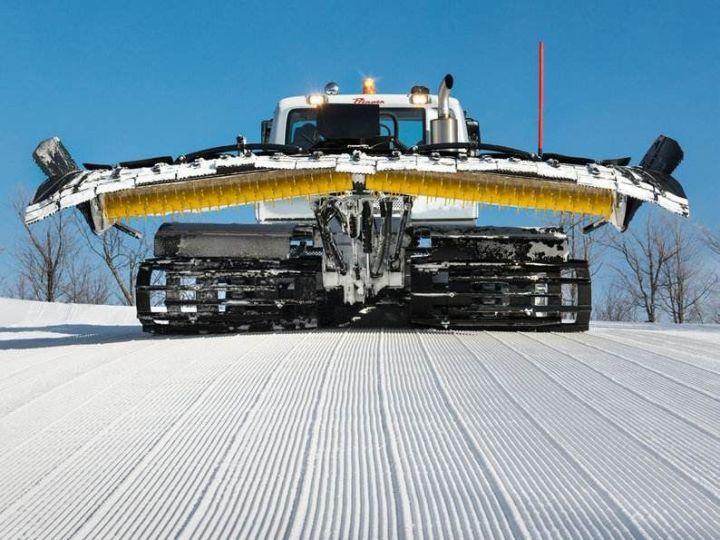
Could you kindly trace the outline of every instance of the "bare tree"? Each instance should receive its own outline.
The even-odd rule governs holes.
[[[95,254],[109,271],[117,287],[119,299],[126,305],[135,305],[135,282],[139,267],[148,254],[149,248],[144,235],[142,239],[133,238],[115,228],[110,229],[101,235],[95,235],[88,228],[86,224],[76,220],[76,228],[84,239],[91,252]]]
[[[602,257],[605,246],[601,240],[606,235],[602,229],[590,234],[586,234],[582,232],[584,227],[590,223],[591,219],[585,215],[561,212],[558,218],[552,225],[562,227],[568,237],[568,244],[571,257],[575,258],[584,259],[588,261],[591,274],[592,277],[599,273],[602,267]]]
[[[17,246],[16,259],[19,268],[15,293],[22,298],[49,301],[56,301],[62,298],[63,284],[74,247],[73,242],[62,216],[57,214],[32,227],[25,224],[24,211],[27,198],[20,192],[12,202],[14,211],[22,223],[25,239]]]
[[[703,238],[706,245],[714,254],[720,256],[720,230],[714,232],[707,229],[703,229]]]
[[[683,323],[689,321],[703,322],[705,308],[704,304],[718,283],[718,278],[709,273],[704,266],[702,245],[696,228],[677,219],[663,219],[663,228],[670,242],[671,257],[662,269],[661,301],[663,306],[675,323]]]
[[[720,258],[720,228],[715,231],[711,231],[703,227],[701,237],[707,247],[713,254],[717,256],[716,259]],[[716,290],[712,295],[711,301],[710,316],[712,322],[720,324],[720,295]]]
[[[635,320],[635,315],[636,307],[633,300],[625,289],[616,283],[611,283],[605,290],[603,297],[593,310],[593,316],[596,320],[609,321],[631,321]]]
[[[612,235],[604,243],[619,256],[619,264],[613,264],[612,267],[621,284],[633,300],[633,304],[644,311],[648,322],[654,322],[658,321],[661,288],[664,277],[663,271],[665,266],[675,254],[673,245],[666,237],[653,214],[648,214],[642,230],[638,232],[630,232]]]
[[[63,287],[64,291],[64,299],[68,302],[74,303],[95,304],[105,304],[109,302],[110,298],[110,291],[106,277],[100,272],[85,261],[80,261],[79,263],[71,264],[68,270],[68,279]]]

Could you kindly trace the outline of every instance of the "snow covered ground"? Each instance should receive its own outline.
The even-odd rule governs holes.
[[[71,306],[0,300],[0,538],[33,537],[336,537],[462,536],[467,537],[719,537],[720,525],[720,328],[649,328],[643,325],[598,324],[587,334],[446,333],[395,331],[334,331],[211,337],[153,338],[140,333],[131,308]]]

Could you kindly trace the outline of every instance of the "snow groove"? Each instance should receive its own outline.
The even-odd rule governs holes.
[[[232,366],[227,354],[203,363],[200,352],[202,340],[190,349],[192,361],[183,365],[178,373],[172,373],[176,367],[172,357],[166,357],[166,363],[156,377],[150,378],[149,384],[160,385],[160,390],[142,400],[103,429],[79,449],[70,454],[58,467],[27,491],[0,515],[0,536],[8,535],[39,536],[54,537],[67,535],[88,519],[162,437],[212,385],[216,377]],[[253,346],[258,346],[263,338],[252,337]],[[190,369],[197,363],[201,363],[200,369]]]
[[[22,325],[0,327],[0,538],[438,538],[714,538],[720,529],[720,355],[720,327],[655,327],[601,323],[584,334],[345,330],[176,338],[140,337],[139,329],[103,327],[115,318],[131,318],[131,311],[12,302],[12,308],[24,314]]]
[[[299,503],[286,533],[288,538],[367,537],[378,538],[394,536],[402,516],[396,517],[396,499],[392,496],[394,485],[383,434],[380,404],[375,398],[378,389],[374,357],[377,348],[378,332],[351,332],[335,353],[324,381],[309,448],[311,456],[301,488],[296,499]],[[318,498],[319,493],[328,493],[332,496]]]
[[[572,405],[579,401],[564,389],[557,392],[558,384],[546,376],[521,378],[505,369],[505,376],[497,380],[507,380],[519,398],[527,402],[526,410],[543,411],[542,421],[546,429],[568,453],[572,452],[583,466],[606,491],[615,490],[614,496],[623,508],[634,508],[637,516],[633,519],[642,529],[654,537],[671,532],[676,535],[709,536],[720,527],[720,516],[717,505],[692,486],[646,455],[646,450],[633,439],[618,430],[616,424],[609,422],[582,402],[580,408]],[[615,474],[615,487],[601,479],[610,471]],[[493,338],[512,350],[504,336],[493,334]],[[595,418],[589,421],[588,415],[583,413],[584,409],[593,411]],[[516,356],[512,364],[517,364],[519,359],[527,360],[522,354]],[[527,392],[531,382],[534,393]],[[598,445],[598,441],[603,441],[602,449]]]
[[[513,527],[508,521],[499,489],[492,489],[493,481],[477,455],[462,434],[462,428],[447,408],[441,392],[433,378],[431,368],[416,334],[405,332],[387,332],[383,347],[385,360],[382,375],[390,439],[398,457],[399,475],[407,484],[407,509],[403,512],[404,530],[407,536],[418,537],[512,537]]]
[[[665,340],[659,340],[651,332],[647,332],[641,337],[628,336],[616,333],[612,334],[603,334],[602,337],[611,341],[629,346],[667,359],[685,364],[695,369],[720,377],[720,359],[718,355],[717,346],[697,347],[695,342],[686,339],[680,348]],[[689,360],[688,357],[693,357],[694,361]],[[653,344],[649,348],[647,344]],[[667,353],[672,351],[672,355]]]
[[[44,355],[38,355],[34,348],[24,349],[5,349],[2,345],[2,333],[0,333],[0,350],[5,358],[3,372],[0,376],[0,391],[4,391],[18,383],[18,379],[22,382],[46,374],[46,366],[58,363],[66,358],[76,355],[76,345],[57,346],[52,349],[50,354],[47,350]],[[110,343],[118,337],[131,339],[137,332],[129,332],[121,336],[109,335],[98,340],[99,344]]]
[[[109,343],[100,348],[100,354],[90,354],[78,355],[71,350],[64,354],[54,358],[56,364],[39,372],[35,370],[19,381],[12,381],[8,384],[0,386],[0,419],[50,392],[64,389],[67,385],[71,385],[78,379],[94,371],[103,369],[107,364],[122,360],[124,352],[137,354],[139,348],[137,343],[129,341],[120,343]],[[149,346],[148,341],[143,341],[144,346]]]
[[[717,449],[716,445],[720,443],[720,433],[708,429],[687,416],[687,406],[682,412],[672,407],[659,398],[654,397],[654,393],[647,388],[654,388],[656,384],[634,384],[622,376],[626,371],[620,368],[615,369],[614,376],[599,367],[598,356],[595,352],[591,353],[592,360],[588,360],[587,356],[583,352],[574,342],[569,347],[567,343],[546,339],[536,336],[527,335],[525,336],[536,341],[564,356],[569,357],[606,380],[628,392],[639,399],[656,407],[676,419],[701,432],[706,436],[715,440],[712,448]],[[646,419],[653,425],[662,424],[670,420],[648,411]],[[618,399],[617,405],[624,404],[628,401],[627,397]],[[695,440],[696,434],[692,432],[688,434],[691,440]],[[609,402],[608,405],[615,405],[615,402]],[[634,407],[639,406],[635,403],[630,403]],[[609,389],[600,386],[607,392]],[[654,436],[654,432],[651,431],[650,435]]]
[[[283,362],[304,340],[299,336],[293,336],[270,354],[256,353],[259,363],[255,372],[249,372],[243,359],[254,351],[249,351],[237,358],[233,363],[206,391],[143,459],[106,502],[81,528],[78,535],[85,537],[112,536],[136,536],[142,531],[152,536],[179,535],[184,527],[178,516],[187,515],[186,522],[190,519],[219,466],[235,438],[235,434],[268,386],[273,375]],[[118,529],[111,527],[112,515],[118,510],[127,516],[126,526],[132,524],[132,528]],[[178,446],[186,450],[179,453]]]
[[[412,529],[406,529],[405,521],[411,516],[407,482],[402,472],[401,465],[402,458],[399,452],[396,440],[394,439],[390,430],[390,413],[387,407],[387,400],[385,396],[385,388],[388,384],[383,379],[384,366],[388,361],[385,354],[386,346],[385,341],[386,337],[384,331],[378,341],[376,370],[377,384],[377,393],[379,402],[380,416],[383,437],[385,441],[385,458],[389,463],[391,486],[397,514],[397,537],[401,537],[412,532]]]
[[[62,390],[47,392],[22,404],[16,409],[0,418],[0,431],[7,435],[0,441],[0,463],[15,452],[21,449],[48,429],[52,429],[60,421],[68,415],[82,410],[87,417],[90,413],[83,409],[88,401],[107,392],[109,388],[118,386],[125,391],[129,387],[118,385],[154,364],[157,359],[149,361],[141,355],[126,353],[113,360],[108,362],[100,369],[86,373],[64,386]],[[156,345],[139,351],[160,351],[162,346]],[[72,427],[74,431],[81,425],[74,421]],[[98,420],[98,415],[93,413],[93,419]]]
[[[526,521],[534,523],[533,536],[579,536],[585,538],[643,536],[642,528],[623,507],[616,498],[543,424],[501,381],[492,368],[492,364],[513,361],[504,355],[496,356],[489,339],[468,341],[468,335],[456,334],[457,343],[465,350],[466,368],[454,382],[459,386],[468,381],[468,408],[475,408],[475,414],[486,414],[484,422],[496,424],[497,439],[490,441],[497,457],[499,469],[505,471],[511,485],[517,486],[516,498],[525,503],[523,510]],[[487,397],[487,412],[469,400],[475,394],[472,383],[482,383],[482,389],[493,389]],[[447,377],[452,377],[452,366],[447,366]]]
[[[720,406],[716,397],[699,392],[677,380],[658,372],[613,351],[607,351],[583,339],[578,340],[559,333],[554,340],[555,345],[570,344],[575,358],[581,360],[588,366],[594,367],[612,380],[663,406],[668,410],[699,427],[704,431],[720,438],[720,426],[717,421]]]
[[[585,345],[606,354],[610,354],[616,357],[636,365],[665,379],[709,398],[720,403],[720,394],[715,394],[718,390],[716,382],[705,373],[697,373],[695,369],[688,369],[679,362],[670,358],[665,357],[660,354],[649,353],[636,347],[629,351],[627,346],[617,347],[615,342],[611,340],[601,340],[591,334],[587,334],[579,338],[564,334],[559,334],[565,338]]]
[[[316,450],[320,427],[317,421],[318,415],[318,408],[323,408],[327,400],[325,381],[331,368],[329,367],[322,373],[312,408],[309,425],[311,429],[311,435],[306,438],[301,460],[301,465],[295,494],[290,509],[288,520],[288,526],[283,536],[285,538],[295,537],[299,536],[298,527],[302,527],[305,520],[298,520],[297,515],[306,516],[311,496],[309,484],[306,480],[306,476],[312,475],[315,469],[315,459],[311,459],[311,449]],[[338,339],[328,361],[329,365],[336,358],[337,352],[349,335],[345,333],[342,338]]]
[[[583,377],[574,370],[567,372],[562,361],[554,365],[554,355],[532,346],[533,356],[525,352],[522,342],[517,339],[497,337],[578,401],[645,449],[663,464],[677,473],[700,490],[717,505],[720,506],[720,471],[708,464],[720,462],[720,447],[717,440],[709,440],[704,434],[688,428],[687,422],[678,422],[676,417],[669,418],[647,409],[645,402],[632,403],[632,396],[625,396],[623,392],[614,393],[609,389],[599,396],[596,390],[598,382],[594,376]],[[631,407],[636,411],[636,415],[630,417],[621,413]],[[534,341],[543,342],[533,336],[525,335]],[[556,347],[546,347],[562,354]],[[657,446],[658,437],[664,442]]]
[[[514,537],[529,537],[528,529],[516,507],[512,499],[507,495],[507,491],[501,480],[496,475],[492,467],[488,464],[487,459],[471,435],[465,423],[452,402],[440,379],[420,333],[418,333],[419,342],[428,364],[434,382],[443,402],[459,429],[462,436],[477,462],[483,470],[490,481],[492,488],[496,495],[501,509]]]
[[[161,359],[150,360],[138,356],[119,366],[116,373],[109,373],[86,383],[85,392],[94,392],[89,395],[76,391],[70,395],[49,393],[46,400],[34,400],[31,406],[22,407],[21,411],[0,420],[0,431],[5,434],[0,443],[0,485],[4,486],[0,494],[0,511],[57,467],[73,453],[82,447],[104,427],[113,421],[118,414],[151,391],[150,385],[126,384],[142,374],[146,381],[153,381],[155,364]],[[58,444],[57,435],[62,435],[62,444]],[[11,462],[14,467],[4,467]],[[109,395],[110,390],[117,391]]]
[[[343,340],[341,334],[334,332],[321,332],[303,351],[288,358],[276,373],[275,382],[248,417],[227,456],[186,530],[188,535],[222,537],[233,536],[280,537],[289,526],[292,506],[299,489],[303,467],[308,458],[304,454],[308,438],[312,436],[312,410],[322,384],[323,374],[327,373]],[[327,348],[326,341],[334,345]]]

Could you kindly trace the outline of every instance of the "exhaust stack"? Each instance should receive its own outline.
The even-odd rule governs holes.
[[[438,118],[431,121],[431,144],[453,143],[457,141],[457,119],[450,117],[450,103],[449,105],[450,94],[454,81],[452,75],[448,74],[443,78],[440,84],[438,92]]]

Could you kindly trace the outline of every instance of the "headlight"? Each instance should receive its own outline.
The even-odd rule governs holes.
[[[410,97],[410,102],[415,105],[424,105],[428,103],[428,95],[426,94],[411,94]]]
[[[411,88],[410,95],[410,102],[414,105],[426,105],[429,101],[429,90],[427,87],[416,85]]]
[[[309,94],[306,99],[308,104],[315,107],[323,105],[326,102],[327,98],[324,94]]]

